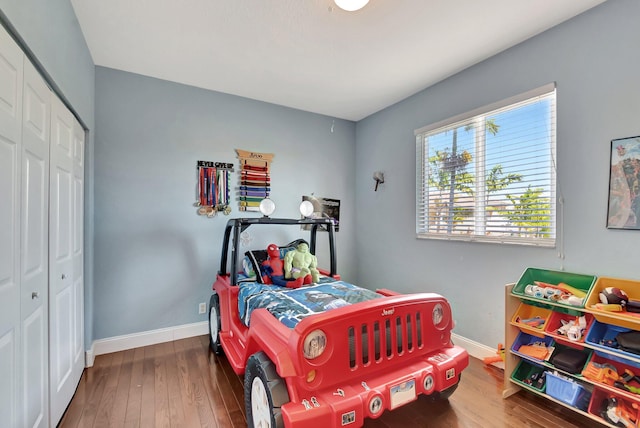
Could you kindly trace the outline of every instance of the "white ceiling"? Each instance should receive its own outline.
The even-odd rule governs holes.
[[[599,4],[605,0],[371,0],[365,8],[356,12],[346,12],[336,7],[331,0],[71,0],[95,64],[335,117],[357,121],[462,70]]]

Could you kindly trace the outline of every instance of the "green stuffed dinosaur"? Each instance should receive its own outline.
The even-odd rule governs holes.
[[[309,252],[308,244],[302,242],[294,249],[285,254],[284,263],[285,278],[290,279],[292,278],[297,280],[297,285],[316,283],[319,281],[319,272],[317,269],[317,258]]]

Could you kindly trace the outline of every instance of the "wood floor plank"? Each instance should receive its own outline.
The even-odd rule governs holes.
[[[124,427],[127,428],[134,428],[140,426],[140,420],[142,404],[142,389],[143,369],[145,354],[144,348],[136,348],[133,357],[127,404]]]
[[[176,342],[169,342],[165,344],[167,354],[166,359],[166,378],[168,394],[168,399],[170,426],[173,428],[180,428],[194,426],[196,425],[187,425],[182,398],[179,375],[178,374]]]
[[[236,396],[228,392],[234,390],[234,385],[238,383],[238,378],[234,372],[234,377],[230,382],[225,372],[227,367],[231,368],[226,358],[218,356],[209,351],[209,340],[208,336],[202,336],[196,339],[200,345],[203,354],[207,359],[199,359],[199,364],[201,368],[209,373],[209,378],[211,382],[207,389],[218,427],[232,427],[247,423],[244,417],[244,404],[240,405]]]
[[[142,385],[140,420],[140,427],[151,427],[155,426],[156,411],[155,406],[155,345],[153,345],[144,347],[144,357],[143,362]]]
[[[201,427],[213,428],[217,426],[204,383],[203,377],[207,375],[201,372],[198,365],[198,356],[203,354],[199,344],[191,338],[185,340],[187,341],[186,356],[190,383],[192,390],[194,401],[200,421]]]
[[[186,357],[187,349],[187,341],[185,340],[174,341],[174,347],[176,354],[176,369],[182,403],[183,412],[185,416],[185,427],[200,427],[200,422],[195,401],[195,393],[194,393],[189,374],[189,364]]]
[[[208,336],[200,336],[96,357],[94,366],[85,370],[75,395],[60,423],[59,428],[134,427],[237,428],[246,427],[244,404],[243,379],[234,373],[226,358],[213,355],[208,348]],[[446,428],[524,427],[543,428],[560,426],[564,428],[593,428],[603,426],[595,421],[527,391],[522,391],[506,399],[501,399],[504,386],[503,372],[472,358],[469,367],[464,371],[459,388],[448,401],[432,402],[425,396],[401,408],[385,413],[377,420],[366,419],[364,426],[368,428],[406,428],[411,427]]]
[[[123,427],[125,424],[125,419],[129,396],[129,392],[131,384],[131,380],[133,369],[133,364],[135,353],[135,349],[130,349],[122,352],[122,359],[120,371],[117,380],[117,385],[115,393],[115,399],[113,404],[111,417],[109,421],[109,426],[114,428]]]
[[[82,427],[87,426],[95,426],[95,422],[97,413],[104,390],[109,379],[108,374],[110,370],[114,354],[98,355],[94,363],[95,370],[87,374],[87,395],[81,418],[78,426]]]
[[[116,398],[117,385],[124,355],[121,351],[113,354],[110,367],[105,374],[106,379],[104,388],[96,413],[94,426],[104,427],[109,426],[113,416],[113,408]]]
[[[199,369],[208,374],[204,378],[204,383],[207,394],[214,416],[216,423],[219,428],[230,428],[237,426],[232,417],[238,409],[237,404],[233,402],[231,406],[227,406],[228,398],[225,401],[224,392],[227,389],[224,385],[227,381],[221,368],[221,359],[212,353],[206,351],[202,353],[202,357],[198,359]]]
[[[171,344],[162,343],[154,346],[155,352],[154,364],[155,370],[154,394],[155,402],[155,427],[162,428],[171,428],[168,384],[167,375],[167,365],[169,352],[174,352]]]

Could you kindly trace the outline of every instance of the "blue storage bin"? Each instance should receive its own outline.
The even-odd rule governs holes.
[[[527,359],[539,361],[544,361],[520,352],[519,349],[522,345],[532,345],[538,343],[543,343],[547,348],[553,345],[553,338],[546,336],[542,338],[535,336],[522,332],[520,332],[517,337],[514,341],[511,348],[512,352],[522,357]],[[551,354],[549,353],[547,357]]]
[[[630,329],[614,325],[602,323],[596,320],[589,330],[586,337],[585,342],[593,346],[597,355],[615,361],[635,367],[640,369],[640,362],[636,361],[640,359],[640,355],[604,345],[600,342],[614,340],[619,333],[630,331]]]
[[[587,389],[582,385],[570,379],[563,377],[552,372],[546,372],[546,393],[550,396],[556,399],[581,410],[586,411],[588,408],[591,397],[592,391]]]

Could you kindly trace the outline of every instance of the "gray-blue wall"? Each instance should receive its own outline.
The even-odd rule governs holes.
[[[338,235],[340,269],[346,278],[371,288],[384,286],[404,291],[439,291],[453,302],[459,334],[491,346],[503,340],[503,285],[516,280],[527,266],[639,279],[634,248],[640,241],[640,233],[605,229],[610,139],[640,134],[640,52],[639,1],[613,0],[452,77],[357,123],[336,120],[333,134],[330,130],[334,119],[103,68],[95,70],[69,0],[0,0],[0,8],[34,53],[89,130],[87,157],[85,298],[87,347],[96,339],[206,320],[196,314],[197,303],[206,300],[216,271],[224,216],[212,220],[195,216],[195,160],[235,161],[235,148],[275,153],[273,172],[274,195],[280,216],[295,216],[300,195],[309,193],[342,199],[341,229]],[[555,80],[558,88],[558,183],[564,202],[557,249],[415,240],[415,142],[412,130]],[[372,175],[377,169],[386,172],[386,182],[374,193]]]
[[[88,349],[92,342],[93,319],[92,315],[93,293],[93,167],[93,138],[95,97],[94,92],[95,67],[74,12],[69,0],[0,0],[0,10],[8,22],[4,23],[14,28],[23,41],[49,76],[52,84],[88,130],[85,158],[85,255],[84,281],[85,285],[85,344]]]
[[[358,276],[362,284],[372,287],[388,286],[404,291],[434,291],[444,294],[453,304],[458,334],[490,346],[504,341],[504,284],[517,281],[527,266],[623,278],[640,279],[637,247],[640,243],[640,231],[606,230],[610,140],[640,134],[640,4],[637,0],[610,1],[513,48],[489,59],[357,123],[356,200],[358,208],[357,245]],[[417,240],[415,236],[415,129],[551,82],[557,82],[557,148],[558,188],[565,205],[559,205],[558,248],[549,249],[489,244]],[[385,170],[387,179],[377,192],[373,192],[371,174],[376,170]],[[410,58],[403,66],[411,67]]]
[[[95,339],[103,338],[208,320],[207,315],[197,315],[198,302],[208,302],[219,263],[223,230],[228,218],[239,215],[236,190],[232,192],[232,214],[228,217],[221,214],[212,219],[196,215],[196,160],[235,163],[236,171],[232,176],[232,187],[238,186],[236,149],[275,154],[271,169],[272,198],[277,204],[276,217],[299,217],[298,207],[302,194],[341,199],[340,230],[337,234],[340,270],[345,279],[355,281],[355,136],[355,123],[255,101],[105,68],[96,67],[95,205],[95,303],[94,307]],[[265,248],[269,242],[261,242],[258,236],[246,249]],[[289,243],[289,236],[282,236],[276,244]],[[259,213],[243,213],[248,217],[256,217]]]

